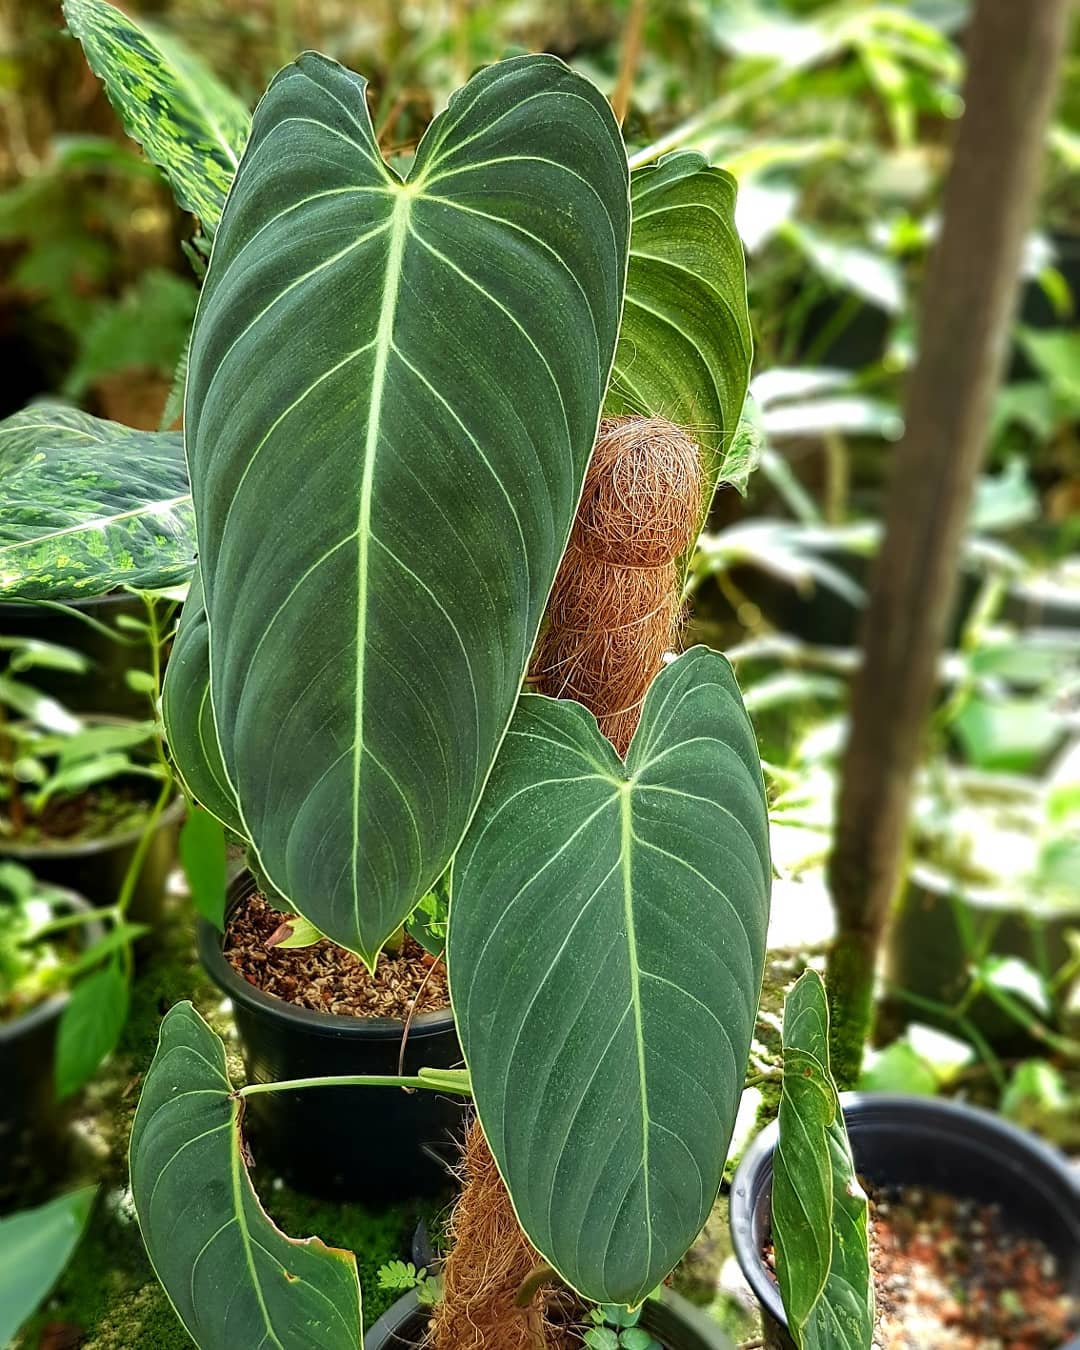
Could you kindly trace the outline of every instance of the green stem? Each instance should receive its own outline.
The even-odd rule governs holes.
[[[350,1075],[346,1076],[313,1077],[275,1082],[250,1084],[238,1089],[235,1095],[241,1098],[266,1093],[314,1088],[363,1086],[380,1087],[394,1087],[446,1091],[445,1086],[420,1077],[385,1075]]]
[[[118,916],[122,917],[129,906],[159,820],[174,794],[174,784],[171,774],[164,783],[140,837],[125,874],[118,898],[114,907]]]
[[[99,920],[116,921],[121,917],[117,906],[113,905],[84,911],[78,911],[51,919],[33,932],[32,940],[36,941],[60,931],[83,924],[94,922]]]

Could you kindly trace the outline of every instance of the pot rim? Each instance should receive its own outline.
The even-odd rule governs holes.
[[[35,1030],[42,1024],[59,1016],[71,998],[70,987],[58,991],[37,1003],[23,1013],[12,1019],[0,1022],[0,1046],[12,1043],[21,1037]],[[50,886],[51,890],[64,902],[69,910],[91,911],[93,907],[87,899],[79,893],[63,886]],[[84,950],[105,934],[100,922],[95,920],[81,926]]]
[[[417,1315],[421,1307],[418,1290],[412,1289],[394,1302],[365,1333],[364,1342],[375,1350],[377,1336],[381,1337],[377,1344],[389,1350],[394,1347],[407,1347],[410,1343],[398,1338],[410,1330],[410,1324]],[[696,1334],[704,1344],[729,1345],[730,1341],[715,1324],[708,1329],[716,1335],[711,1336],[688,1320],[695,1309],[670,1291],[665,1291],[665,1297],[660,1306],[679,1318],[682,1326]],[[646,1301],[642,1324],[645,1329],[663,1337],[664,1329],[652,1325],[648,1315],[650,1302]]]
[[[209,920],[200,915],[197,926],[197,948],[202,965],[216,985],[235,1003],[260,1016],[292,1024],[314,1035],[362,1040],[382,1040],[401,1039],[406,1024],[400,1019],[385,1017],[362,1018],[350,1015],[323,1013],[283,1000],[251,985],[232,966],[224,956],[223,935]],[[409,1040],[438,1036],[455,1024],[452,1008],[415,1014],[409,1027]],[[227,889],[226,914],[258,889],[251,872],[243,871],[231,880]]]
[[[1038,1162],[1054,1179],[1055,1185],[1074,1197],[1074,1208],[1080,1214],[1080,1182],[1064,1156],[1047,1143],[991,1111],[951,1099],[903,1094],[850,1092],[839,1095],[846,1123],[857,1125],[858,1120],[888,1119],[899,1133],[913,1116],[935,1121],[958,1140],[969,1139],[973,1125],[982,1137],[1023,1152],[1027,1164]],[[753,1230],[756,1201],[765,1189],[771,1190],[772,1161],[780,1127],[776,1118],[753,1139],[738,1166],[730,1190],[729,1223],[734,1253],[744,1276],[765,1313],[786,1329],[787,1323],[778,1284],[769,1278]],[[1080,1350],[1080,1337],[1068,1342],[1061,1350]]]

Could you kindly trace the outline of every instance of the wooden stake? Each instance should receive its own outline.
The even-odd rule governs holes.
[[[874,970],[894,893],[900,880],[913,778],[935,689],[937,664],[957,591],[961,545],[987,436],[991,402],[1006,354],[1024,241],[1034,205],[1047,128],[1065,44],[1070,0],[977,0],[969,28],[965,104],[945,193],[943,227],[924,282],[919,355],[906,395],[905,436],[897,448],[886,508],[885,533],[864,618],[863,661],[853,684],[850,740],[842,768],[836,839],[828,873],[839,927],[828,965],[833,1017],[833,1070],[844,1087],[854,1082],[871,1021]]]

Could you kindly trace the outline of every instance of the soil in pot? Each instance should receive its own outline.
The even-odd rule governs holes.
[[[0,838],[20,847],[39,847],[46,849],[55,844],[75,844],[97,842],[144,827],[153,806],[144,793],[133,786],[119,784],[96,787],[74,796],[55,796],[48,801],[40,813],[26,816],[18,822],[12,819],[9,802],[0,816]]]
[[[198,926],[198,946],[203,965],[231,1003],[249,1082],[284,1083],[294,1079],[413,1075],[422,1067],[455,1068],[464,1062],[448,1000],[445,967],[408,941],[400,957],[380,956],[374,980],[360,961],[326,939],[305,948],[283,948],[272,941],[286,918],[260,895],[252,877],[245,873],[230,883],[225,937],[203,919]],[[462,1101],[449,1093],[351,1085],[275,1091],[250,1097],[244,1122],[256,1166],[307,1194],[379,1204],[447,1192],[462,1119]]]
[[[1058,1350],[1080,1331],[1080,1301],[1065,1290],[1056,1258],[1040,1240],[1006,1230],[999,1206],[963,1199],[927,1188],[910,1186],[884,1190],[866,1187],[870,1201],[870,1242],[877,1314],[873,1350],[1037,1350]],[[762,1254],[771,1273],[774,1261],[771,1243]]]
[[[289,916],[278,911],[259,893],[233,911],[226,932],[225,955],[230,964],[248,983],[279,999],[320,1012],[364,1018],[396,1018],[403,1021],[415,1013],[442,1011],[450,1005],[445,963],[431,956],[414,938],[406,936],[399,953],[382,952],[373,977],[360,959],[325,938],[303,948],[283,948],[274,940],[287,935]]]

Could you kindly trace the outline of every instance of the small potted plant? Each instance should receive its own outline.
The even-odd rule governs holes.
[[[54,1146],[63,1119],[54,1078],[57,1038],[61,1018],[70,1001],[70,987],[104,937],[104,927],[93,919],[89,903],[77,893],[41,883],[26,869],[10,861],[0,863],[0,1069],[8,1086],[0,1113],[0,1194],[6,1193],[16,1179],[34,1171]],[[57,919],[70,925],[49,930]]]
[[[110,907],[123,898],[123,909],[137,921],[152,924],[159,915],[167,877],[174,858],[180,806],[176,800],[171,771],[158,755],[156,722],[152,720],[132,721],[74,713],[37,688],[34,675],[39,668],[83,669],[81,654],[39,640],[5,637],[0,642],[7,663],[0,677],[0,855],[31,867],[41,879],[78,890],[96,905]]]

